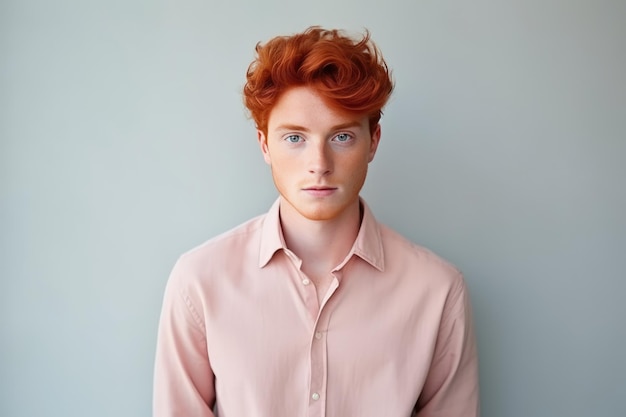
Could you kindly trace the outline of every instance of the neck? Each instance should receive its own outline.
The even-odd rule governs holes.
[[[329,272],[345,258],[351,249],[358,234],[361,221],[361,213],[360,202],[357,200],[338,217],[328,220],[309,220],[296,211],[281,199],[281,224],[286,246],[303,261],[303,269],[318,272]]]

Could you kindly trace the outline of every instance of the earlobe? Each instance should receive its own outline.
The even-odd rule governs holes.
[[[257,139],[261,150],[265,161],[266,163],[271,165],[271,161],[270,157],[269,152],[266,135],[260,130],[257,130]]]
[[[377,124],[371,136],[370,151],[369,155],[368,162],[371,162],[373,160],[379,144],[381,136],[381,128],[380,124]]]

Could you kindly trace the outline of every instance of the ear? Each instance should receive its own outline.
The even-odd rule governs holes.
[[[271,161],[268,147],[267,138],[265,134],[260,130],[257,130],[257,139],[265,161],[268,165],[271,165]]]
[[[379,144],[381,136],[381,128],[380,124],[377,124],[372,133],[371,138],[368,162],[370,162],[373,160]]]

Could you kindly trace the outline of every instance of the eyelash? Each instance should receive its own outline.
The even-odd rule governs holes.
[[[285,141],[292,143],[297,143],[301,141],[302,137],[299,135],[288,135],[285,139]],[[290,138],[296,138],[299,140],[295,141],[296,142],[290,140]]]
[[[352,139],[352,135],[351,135],[347,133],[339,133],[332,139],[335,139],[339,137],[340,136],[345,136],[346,138],[347,139],[343,141],[339,141],[340,143],[344,143]]]
[[[292,134],[294,135],[289,135],[285,137],[285,141],[292,143],[298,143],[302,141],[302,137],[299,135]],[[344,143],[349,141],[353,137],[351,134],[347,133],[339,133],[333,137],[333,141],[334,140],[341,136],[345,136],[345,140],[337,141],[340,143]],[[291,139],[293,138],[297,138],[297,141],[292,141]]]

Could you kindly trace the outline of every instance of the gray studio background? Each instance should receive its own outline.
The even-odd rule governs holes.
[[[162,293],[169,271],[179,254],[267,209],[277,195],[257,147],[253,124],[245,117],[240,92],[255,43],[278,34],[293,33],[313,24],[358,31],[367,26],[394,71],[397,89],[383,119],[383,139],[363,193],[380,220],[459,265],[467,277],[474,305],[479,343],[483,417],[622,417],[626,415],[626,184],[626,2],[617,0],[339,1],[296,2],[284,1],[118,0],[0,1],[0,417],[126,417],[151,415],[152,361]]]

